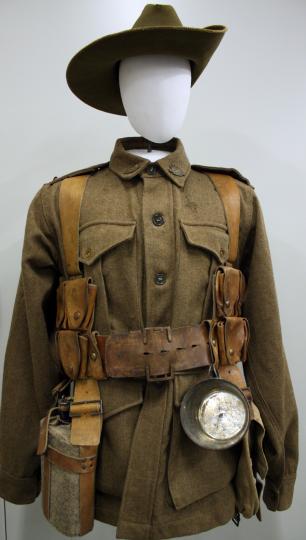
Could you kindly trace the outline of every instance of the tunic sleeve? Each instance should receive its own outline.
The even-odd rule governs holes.
[[[52,404],[51,388],[61,379],[59,367],[52,354],[51,342],[54,332],[56,287],[58,280],[56,243],[47,223],[43,205],[43,195],[46,185],[42,185],[30,204],[27,215],[21,261],[21,267],[5,353],[0,414],[0,497],[16,504],[32,503],[40,492],[40,457],[36,455],[39,430],[39,422]]]
[[[263,214],[257,195],[253,191],[253,212],[252,223],[241,263],[241,269],[246,277],[247,291],[243,307],[243,316],[248,317],[250,328],[250,338],[248,350],[248,358],[244,365],[245,378],[252,391],[253,398],[261,413],[266,431],[263,443],[268,465],[268,469],[263,492],[263,500],[270,511],[285,510],[291,505],[292,501],[298,463],[298,412],[288,365],[283,343],[279,309],[270,251]]]

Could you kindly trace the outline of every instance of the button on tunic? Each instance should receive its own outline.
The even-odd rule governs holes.
[[[252,457],[241,444],[221,451],[203,449],[191,441],[181,427],[179,413],[182,397],[190,387],[208,376],[206,368],[176,375],[175,379],[156,383],[140,379],[110,379],[99,381],[104,408],[104,422],[97,463],[95,519],[117,526],[116,537],[134,540],[154,540],[198,533],[229,522],[237,509],[246,517],[257,515],[259,501],[251,473],[251,458],[256,471],[265,476],[263,499],[270,510],[284,510],[291,505],[298,460],[298,443],[297,410],[281,333],[280,321],[270,253],[261,207],[253,186],[235,170],[191,165],[180,139],[175,138],[157,147],[168,150],[169,154],[155,162],[128,152],[129,148],[143,148],[145,143],[142,137],[125,137],[117,139],[109,161],[85,170],[90,174],[82,200],[79,231],[79,260],[84,276],[90,276],[98,287],[94,327],[101,334],[164,326],[176,327],[195,324],[212,317],[212,277],[217,267],[227,260],[229,245],[229,236],[223,204],[210,177],[212,171],[229,173],[239,185],[241,200],[241,220],[237,266],[244,272],[247,282],[247,295],[243,307],[243,315],[249,319],[251,337],[247,362],[244,366],[245,376],[263,421],[264,429],[259,418],[252,434],[253,448]],[[44,183],[32,200],[28,211],[22,255],[22,265],[5,356],[0,424],[0,496],[19,505],[33,502],[40,492],[40,458],[35,454],[40,420],[45,415],[53,402],[51,390],[63,377],[54,345],[56,290],[60,280],[66,278],[58,210],[59,188],[63,177]],[[65,176],[84,174],[82,170]]]

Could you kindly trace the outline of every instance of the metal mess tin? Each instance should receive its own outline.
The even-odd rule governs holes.
[[[249,427],[250,415],[248,400],[238,386],[218,376],[206,379],[196,384],[185,393],[182,400],[180,408],[180,416],[182,427],[189,438],[195,443],[203,448],[212,449],[223,449],[228,448],[236,444],[244,435]]]

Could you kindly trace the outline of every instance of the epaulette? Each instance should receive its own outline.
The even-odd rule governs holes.
[[[214,173],[227,174],[244,183],[248,185],[252,188],[255,189],[255,187],[251,184],[249,180],[242,175],[239,171],[233,168],[219,167],[213,166],[209,166],[193,164],[192,163],[191,168],[192,168],[200,171],[209,173],[210,172]]]
[[[109,164],[109,161],[102,163],[85,168],[78,170],[74,171],[59,177],[55,176],[48,184],[50,185],[59,181],[65,178],[68,178],[84,174],[88,174],[93,173],[104,168],[105,167]]]

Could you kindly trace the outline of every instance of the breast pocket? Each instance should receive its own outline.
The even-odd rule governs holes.
[[[91,276],[98,286],[98,293],[96,305],[96,323],[100,332],[107,332],[111,330],[121,331],[140,327],[140,321],[138,287],[136,233],[136,221],[127,221],[117,222],[106,221],[102,222],[89,222],[80,228],[79,260],[83,265],[85,276]]]
[[[219,223],[200,223],[181,220],[180,225],[181,237],[177,279],[175,305],[175,312],[177,315],[177,324],[180,325],[200,322],[204,303],[211,275],[218,265],[222,264],[227,260],[229,245],[229,236],[226,229],[226,225]]]

